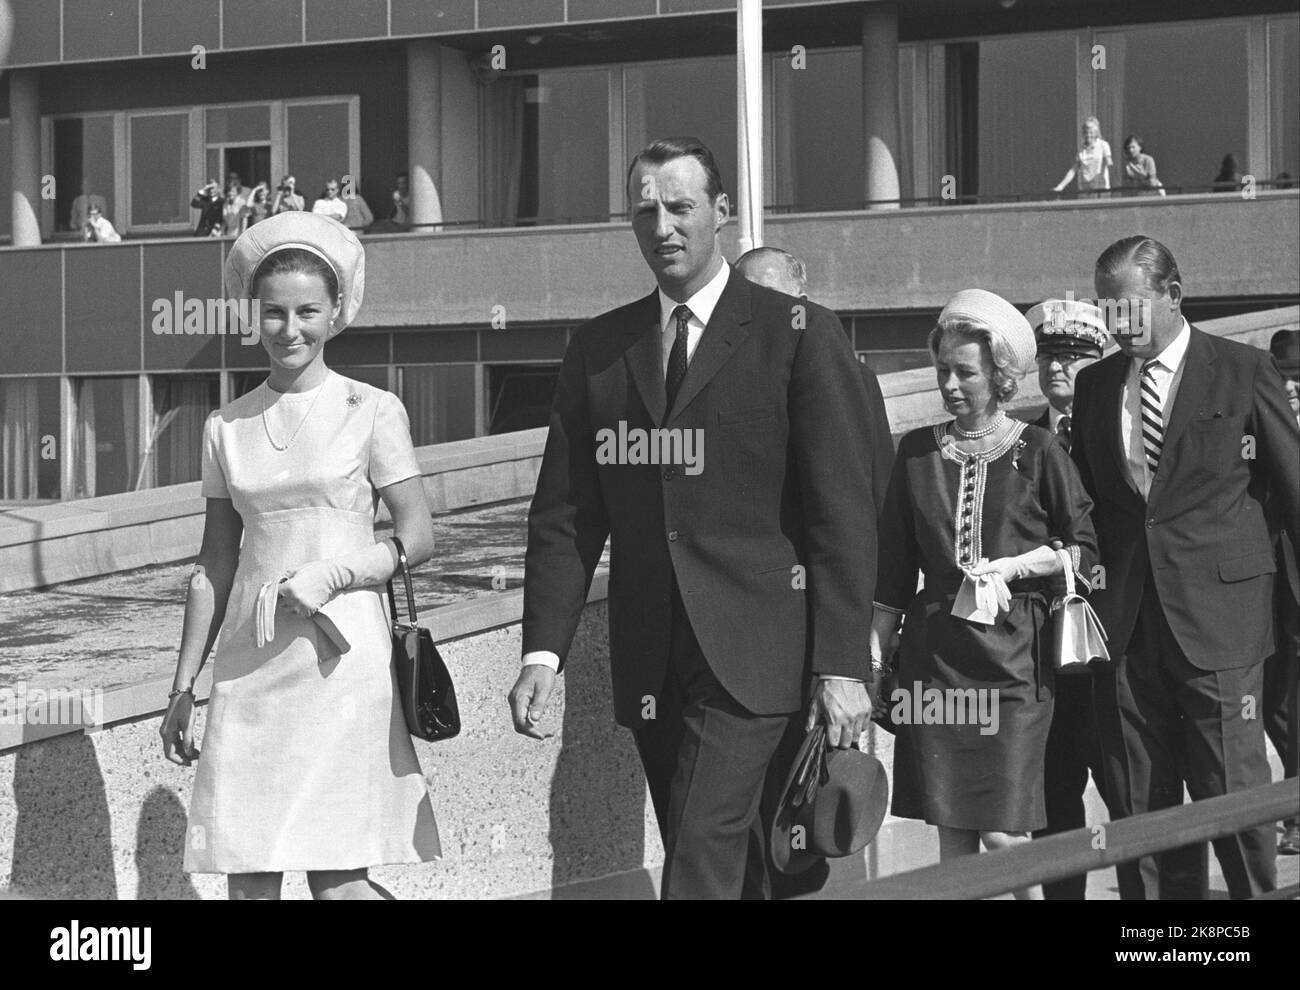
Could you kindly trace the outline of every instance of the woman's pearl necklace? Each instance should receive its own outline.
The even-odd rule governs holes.
[[[968,432],[959,427],[954,420],[951,430],[962,440],[976,440],[992,435],[1001,427],[1006,418],[1004,412],[999,411],[988,426],[976,431]]]

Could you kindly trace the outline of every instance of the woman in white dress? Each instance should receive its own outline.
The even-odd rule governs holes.
[[[374,541],[373,525],[378,500],[386,504],[412,567],[432,556],[432,526],[404,409],[393,394],[333,373],[322,359],[325,342],[354,319],[364,291],[364,252],[354,233],[324,216],[295,212],[270,217],[246,231],[232,247],[225,269],[227,295],[252,297],[259,302],[261,343],[271,357],[268,381],[209,416],[205,426],[202,491],[208,502],[203,542],[191,576],[175,683],[161,730],[166,758],[184,766],[198,760],[187,831],[184,870],[227,874],[230,898],[277,898],[284,870],[305,870],[313,896],[328,900],[391,897],[367,876],[368,866],[439,859],[438,833],[425,783],[394,691],[389,628],[381,588],[399,564],[392,540]],[[213,682],[201,758],[192,737],[193,683],[215,640]]]

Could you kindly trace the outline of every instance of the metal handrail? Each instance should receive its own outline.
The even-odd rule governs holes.
[[[1176,848],[1235,834],[1251,827],[1294,817],[1300,809],[1300,780],[1292,779],[1059,834],[985,854],[959,857],[946,862],[867,881],[850,895],[872,900],[961,900],[989,898]],[[1262,899],[1291,899],[1300,891],[1294,885]]]

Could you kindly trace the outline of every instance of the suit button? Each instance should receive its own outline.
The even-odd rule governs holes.
[[[668,533],[668,539],[671,543],[677,541],[678,537],[678,531],[674,530]]]
[[[670,467],[664,470],[663,475],[663,479],[666,481],[671,481],[676,475],[676,470]]]
[[[1146,523],[1146,528],[1151,529],[1155,526],[1155,519],[1148,519]]]

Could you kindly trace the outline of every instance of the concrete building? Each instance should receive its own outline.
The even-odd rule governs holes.
[[[407,406],[419,446],[542,425],[566,337],[577,324],[652,287],[627,226],[623,179],[630,156],[651,137],[694,132],[714,148],[730,185],[737,167],[734,3],[717,0],[10,0],[15,30],[0,88],[0,500],[26,502],[103,495],[197,479],[202,417],[259,382],[266,356],[237,337],[193,332],[159,333],[160,306],[218,298],[226,238],[195,239],[194,191],[234,170],[247,186],[293,174],[309,204],[329,177],[364,196],[382,222],[393,216],[396,175],[409,173],[408,231],[367,234],[368,297],[354,328],[330,344],[329,363],[344,373],[394,390]],[[856,347],[880,373],[922,366],[928,325],[952,290],[982,284],[1025,306],[1070,291],[1089,296],[1092,260],[1114,238],[1141,231],[1168,242],[1182,263],[1193,320],[1293,304],[1300,298],[1300,140],[1300,14],[1285,0],[1194,0],[1179,4],[1069,0],[922,0],[831,2],[764,3],[766,242],[796,251],[810,267],[812,297],[839,311]],[[1048,197],[1075,154],[1081,120],[1095,113],[1119,164],[1125,135],[1139,133],[1157,161],[1168,197]],[[125,238],[120,245],[80,244],[80,216],[94,199]],[[1224,155],[1239,160],[1242,187],[1212,191]]]

